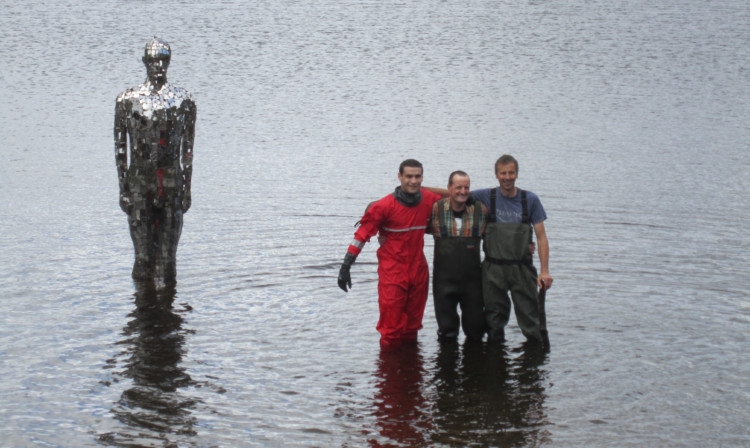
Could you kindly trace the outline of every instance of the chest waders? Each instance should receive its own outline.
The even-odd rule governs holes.
[[[441,340],[455,340],[458,336],[460,326],[468,339],[481,340],[484,333],[484,322],[481,275],[481,255],[480,251],[481,235],[480,225],[482,212],[480,205],[474,206],[472,236],[451,236],[445,224],[445,212],[443,204],[438,204],[438,217],[440,237],[435,239],[433,270],[433,291],[435,311],[438,327],[438,335]],[[457,308],[460,304],[461,318],[457,312]]]
[[[532,228],[529,218],[526,194],[525,190],[520,190],[522,202],[522,223],[496,223],[496,188],[490,191],[490,207],[484,242],[485,259],[482,268],[484,304],[488,336],[491,341],[504,341],[504,328],[507,324],[510,316],[511,302],[507,294],[510,293],[518,324],[527,339],[542,341],[538,307],[537,284],[537,272],[534,266],[529,246],[532,241]]]

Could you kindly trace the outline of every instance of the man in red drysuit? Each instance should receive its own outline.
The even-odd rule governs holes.
[[[428,294],[429,270],[423,249],[425,233],[434,203],[441,199],[440,195],[421,188],[423,168],[421,163],[413,159],[407,159],[400,164],[398,178],[401,184],[393,193],[371,204],[360,221],[361,225],[355,233],[354,239],[348,249],[338,277],[338,286],[346,292],[351,286],[350,268],[366,243],[379,232],[386,239],[377,252],[379,281],[378,286],[380,317],[376,328],[381,334],[380,346],[387,349],[397,347],[409,340],[416,340],[418,330],[422,328],[422,320]]]

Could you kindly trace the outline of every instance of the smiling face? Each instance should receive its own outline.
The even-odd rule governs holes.
[[[420,191],[422,180],[422,168],[405,166],[402,173],[398,173],[398,178],[401,183],[402,191],[409,194],[414,194]]]
[[[515,182],[518,176],[517,169],[515,163],[509,163],[507,164],[499,164],[496,169],[496,177],[499,182],[502,196],[515,196]]]
[[[452,209],[456,211],[460,211],[464,209],[467,201],[470,195],[470,179],[467,175],[455,174],[452,177],[452,181],[448,186],[449,201]]]

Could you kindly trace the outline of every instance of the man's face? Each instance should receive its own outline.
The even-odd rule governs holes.
[[[170,60],[169,56],[161,54],[150,56],[144,56],[143,61],[147,69],[148,79],[152,81],[162,81],[166,79],[166,75]]]
[[[403,168],[403,173],[399,173],[398,177],[401,183],[401,187],[404,192],[409,194],[413,194],[417,193],[420,189],[422,181],[422,169],[418,167],[407,167],[409,166]]]
[[[466,202],[470,195],[470,179],[468,176],[454,175],[452,184],[448,185],[448,190],[451,206],[457,206],[461,209]]]
[[[496,171],[496,176],[500,184],[501,192],[510,193],[514,191],[515,186],[515,182],[518,176],[516,167],[514,163],[508,163],[510,164],[499,165]]]

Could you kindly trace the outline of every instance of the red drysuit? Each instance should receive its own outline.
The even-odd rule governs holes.
[[[391,194],[372,204],[361,219],[361,225],[355,233],[353,241],[347,251],[356,257],[368,241],[379,232],[386,238],[385,243],[377,250],[379,282],[378,286],[380,317],[376,328],[381,334],[381,345],[386,346],[398,345],[405,340],[416,339],[418,330],[422,328],[422,320],[428,294],[429,270],[423,249],[425,231],[430,218],[433,204],[440,199],[440,195],[421,188],[422,200],[418,204],[410,207],[402,204]]]

